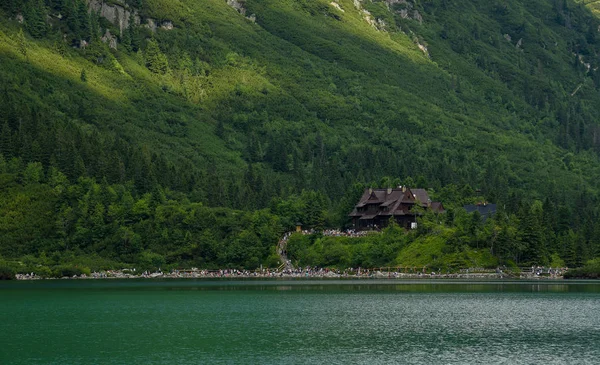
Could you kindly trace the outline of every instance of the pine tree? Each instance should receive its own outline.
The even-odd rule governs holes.
[[[135,17],[133,12],[131,12],[128,24],[129,24],[129,28],[128,28],[127,32],[129,35],[130,42],[131,46],[131,50],[134,52],[138,52],[141,46],[141,38],[139,29],[138,25],[136,25],[135,21]]]
[[[29,33],[35,38],[41,38],[45,36],[47,32],[48,28],[46,21],[47,14],[46,9],[42,0],[32,0],[27,3],[25,10],[25,21],[26,27]]]
[[[596,221],[593,232],[592,236],[590,239],[590,247],[591,251],[590,253],[590,257],[596,258],[600,258],[600,222]]]
[[[287,152],[288,142],[283,140],[282,141],[283,136],[277,136],[272,139],[266,154],[265,159],[270,162],[274,170],[283,172],[287,172],[289,170],[288,151]]]
[[[74,177],[86,176],[87,175],[86,171],[86,167],[83,158],[79,155],[78,154],[75,158],[74,165]],[[75,150],[74,153],[76,153]]]
[[[7,164],[6,160],[3,155],[3,154],[0,153],[0,174],[3,174],[7,172]]]
[[[99,14],[91,11],[89,20],[90,24],[90,41],[93,42],[98,41],[100,37],[100,35]]]
[[[26,134],[21,136],[21,141],[20,152],[19,154],[25,162],[32,162],[34,161],[32,156],[31,149],[31,141],[29,135]]]
[[[16,15],[17,11],[18,0],[3,0],[0,4],[1,7],[6,10],[9,16]]]
[[[224,122],[223,124],[222,120],[219,120],[215,129],[215,133],[219,138],[223,139],[225,137],[225,133]]]
[[[565,233],[560,237],[559,242],[560,240],[561,254],[560,252],[561,257],[565,262],[568,267],[573,267],[577,266],[577,262],[576,245],[575,240],[576,242],[576,237],[575,233],[571,230]]]
[[[121,38],[121,44],[127,51],[131,52],[133,48],[132,47],[132,42],[131,33],[130,29],[126,29],[123,33],[122,37]],[[130,28],[131,27],[134,25],[130,24]]]
[[[78,19],[77,21],[79,25],[79,29],[78,38],[81,39],[88,39],[92,40],[92,28],[90,22],[90,17],[86,3],[86,2],[82,0],[78,0],[76,7],[76,15]]]
[[[525,250],[523,260],[535,264],[542,265],[546,263],[548,256],[546,250],[541,222],[541,218],[542,214],[541,209],[541,202],[537,201],[527,211],[521,219],[520,230],[520,237],[519,239],[526,249]]]
[[[40,145],[38,141],[36,140],[34,140],[31,144],[31,155],[32,161],[42,162],[42,153]]]
[[[17,40],[19,52],[26,58],[27,58],[27,42],[24,34],[22,28],[21,28],[17,34]]]
[[[80,33],[80,29],[79,18],[77,15],[77,5],[75,0],[64,0],[63,6],[64,18],[66,21],[67,26],[73,35],[75,40],[77,41]]]
[[[53,11],[61,12],[62,8],[62,0],[45,0],[47,5],[48,6],[50,10],[55,10]]]
[[[152,39],[147,41],[147,46],[145,54],[146,67],[151,71],[158,74],[166,74],[168,70],[168,61],[165,55],[161,51],[156,40]]]
[[[8,159],[12,157],[13,155],[12,136],[12,132],[7,122],[5,122],[2,127],[0,134],[0,152],[4,157]]]

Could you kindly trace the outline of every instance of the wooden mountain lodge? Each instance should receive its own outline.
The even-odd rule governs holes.
[[[440,213],[444,212],[444,208],[441,202],[432,202],[426,190],[424,189],[411,189],[405,186],[404,187],[383,189],[365,189],[365,191],[353,210],[349,215],[352,219],[354,228],[359,230],[374,229],[387,226],[388,222],[392,217],[401,226],[407,229],[416,228],[416,218],[421,215],[423,211],[431,210],[436,213]],[[415,209],[418,205],[422,210]]]

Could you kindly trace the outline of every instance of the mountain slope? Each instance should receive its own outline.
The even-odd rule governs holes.
[[[74,217],[64,233],[58,233],[52,212],[65,213],[70,207],[82,215],[93,214],[79,205],[77,193],[56,196],[49,205],[44,238],[37,248],[19,249],[24,237],[12,239],[5,256],[67,249],[69,240],[77,240],[82,252],[98,252],[99,241],[107,255],[123,260],[134,260],[135,254],[147,249],[166,255],[185,243],[152,244],[151,232],[142,233],[145,219],[159,232],[173,228],[156,221],[156,207],[167,202],[251,210],[270,207],[270,213],[282,218],[282,229],[300,219],[332,225],[344,224],[347,207],[352,204],[353,184],[390,184],[394,178],[432,188],[452,207],[476,196],[452,196],[450,185],[480,189],[485,198],[507,205],[510,214],[545,199],[576,217],[568,225],[550,227],[557,237],[574,229],[586,243],[585,257],[595,256],[598,183],[600,176],[600,93],[598,21],[584,5],[567,0],[544,1],[360,0],[134,1],[108,1],[106,7],[121,6],[139,17],[140,24],[123,29],[89,9],[84,1],[12,0],[5,3],[0,14],[1,149],[4,161],[19,158],[19,164],[3,168],[8,181],[13,181],[6,207],[18,196],[28,164],[41,163],[43,177],[33,181],[46,186],[55,170],[64,173],[70,184],[88,190],[84,178],[94,178],[99,185],[119,192],[99,203],[107,230],[95,237],[73,238],[78,229],[92,224]],[[144,203],[144,194],[153,194],[157,199],[147,215],[109,220],[109,207],[129,196]],[[129,236],[118,229],[134,223],[142,242],[129,257],[115,253],[114,242]],[[309,218],[311,200],[318,199],[323,218]],[[293,212],[282,210],[281,199],[303,202]],[[234,262],[259,262],[268,256],[267,251]],[[117,43],[117,51],[101,41],[107,30]],[[27,231],[14,221],[11,229]],[[176,235],[185,236],[185,224]],[[23,186],[24,195],[35,194]]]

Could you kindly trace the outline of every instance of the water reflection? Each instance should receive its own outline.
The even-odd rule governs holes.
[[[245,279],[241,280],[223,279],[146,279],[144,280],[59,280],[0,282],[0,290],[42,289],[47,290],[76,290],[80,289],[97,290],[171,290],[178,291],[182,290],[207,291],[215,290],[222,291],[312,291],[367,292],[445,293],[464,293],[521,292],[576,293],[600,293],[600,281],[518,281],[513,280],[473,281],[451,280],[418,280],[352,279],[338,280],[319,279],[309,280]]]
[[[501,364],[597,364],[600,357],[600,282],[515,281],[371,280],[159,280],[106,281],[51,281],[31,283],[0,283],[0,344],[0,364],[199,364]]]

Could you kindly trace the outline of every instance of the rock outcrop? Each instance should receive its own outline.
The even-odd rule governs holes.
[[[161,29],[166,30],[170,30],[174,29],[173,23],[170,21],[166,21],[162,23],[161,28]]]
[[[429,58],[431,58],[430,57],[427,46],[425,44],[421,44],[419,40],[416,40],[416,44],[419,49]]]
[[[342,12],[345,12],[343,8],[340,5],[340,4],[335,1],[333,1],[329,4],[333,7]]]
[[[361,10],[363,18],[368,24],[377,29],[377,23],[370,12],[368,10],[364,9]]]
[[[156,32],[156,31],[158,27],[154,19],[150,18],[147,18],[146,21],[145,27],[149,28],[152,32]]]
[[[116,4],[113,2],[107,2],[103,0],[89,0],[88,4],[89,10],[97,13],[102,17],[106,19],[111,23],[119,27],[120,35],[122,36],[124,30],[129,28],[131,26],[130,22],[132,18],[135,25],[140,25],[142,20],[138,14],[138,10],[130,7],[124,3],[120,4]],[[172,22],[167,20],[158,25],[157,20],[150,18],[146,18],[144,26],[155,32],[159,27],[164,30],[171,30],[175,28]],[[131,16],[133,13],[133,19]],[[116,49],[116,43],[114,48]]]
[[[409,19],[417,21],[422,25],[423,18],[419,11],[415,7],[414,2],[410,0],[384,0],[389,10],[393,11],[398,14],[404,19]]]
[[[133,10],[135,24],[140,24],[141,19],[136,10],[135,9],[131,9],[126,5],[119,5],[106,2],[102,0],[89,0],[89,6],[90,10],[99,13],[99,15],[103,17],[113,24],[119,26],[120,34],[122,35],[123,30],[129,28],[131,15]]]
[[[227,0],[227,4],[236,10],[237,12],[243,16],[248,20],[253,23],[257,22],[256,21],[256,15],[254,14],[248,15],[250,16],[245,16],[246,14],[246,10],[244,6],[244,1],[246,0]]]
[[[241,15],[245,15],[246,14],[246,10],[243,5],[243,2],[238,0],[227,0],[227,4],[238,11]]]
[[[117,37],[111,34],[110,32],[111,31],[107,29],[104,35],[101,39],[102,42],[107,43],[108,43],[109,48],[117,50]]]

